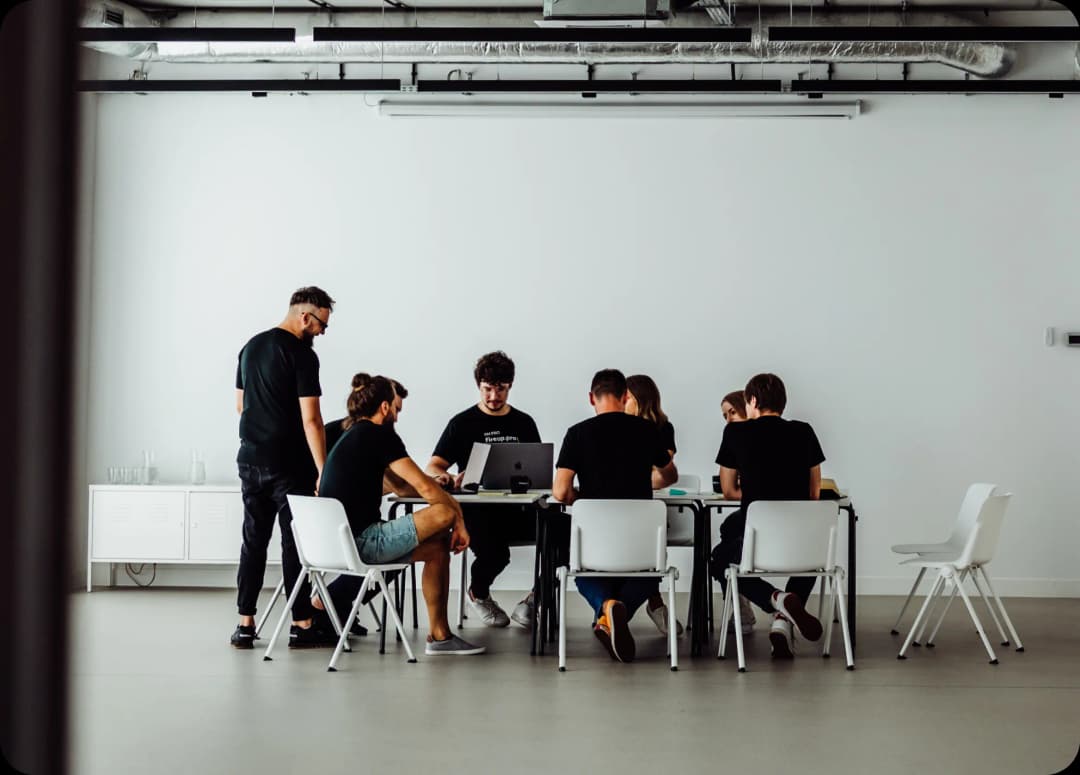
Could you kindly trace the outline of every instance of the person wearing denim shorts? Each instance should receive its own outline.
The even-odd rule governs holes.
[[[425,650],[426,655],[465,655],[482,653],[486,648],[468,643],[450,631],[447,615],[449,584],[449,554],[467,549],[470,539],[459,505],[433,479],[425,474],[409,456],[393,425],[403,404],[387,377],[359,374],[354,377],[343,434],[330,453],[324,469],[319,495],[338,499],[343,505],[362,561],[369,564],[423,561],[422,589],[429,617],[429,633]],[[382,496],[390,490],[401,496],[425,498],[428,507],[386,523],[381,520]],[[331,603],[339,616],[348,612],[360,589],[355,580],[343,575],[329,586],[331,601],[312,600],[317,609]]]

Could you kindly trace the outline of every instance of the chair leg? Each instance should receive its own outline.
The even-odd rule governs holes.
[[[733,612],[730,596],[731,596],[731,587],[729,582],[725,587],[724,601],[720,623],[721,627],[720,635],[718,636],[719,642],[717,658],[722,659],[726,658],[726,650],[729,628],[729,621]]]
[[[371,578],[371,572],[365,575],[360,589],[352,605],[347,619],[344,626],[339,628],[339,638],[327,668],[327,672],[335,672],[337,661],[348,640],[348,632],[357,616],[363,598],[369,586]],[[332,619],[336,619],[336,613],[332,615]]]
[[[855,668],[851,638],[847,616],[847,607],[843,589],[844,587],[843,578],[844,572],[840,571],[840,578],[834,578],[832,585],[835,591],[835,600],[834,605],[837,607],[844,640],[845,652],[847,664],[847,670],[854,670]]]
[[[413,629],[417,631],[418,627],[417,591],[416,566],[414,562],[410,567],[411,581],[412,612],[413,616]]]
[[[834,618],[837,612],[836,597],[837,582],[834,576],[821,576],[821,585],[818,617],[820,622],[823,613],[821,604],[824,600],[828,589],[829,603],[827,608],[828,614],[825,627],[822,656],[828,658],[831,653],[831,641]]]
[[[391,605],[386,608],[399,638],[405,649],[408,657],[408,662],[413,663],[417,661],[413,653],[408,638],[405,633],[401,619],[395,606]],[[389,590],[385,579],[381,572],[375,570],[375,580],[382,590],[384,597],[384,601],[389,595]]]
[[[460,589],[458,610],[457,627],[460,630],[463,626],[463,620],[466,618],[465,613],[465,601],[468,594],[467,581],[467,550],[460,552]]]
[[[922,567],[919,571],[915,580],[899,613],[896,621],[891,629],[891,634],[895,635],[899,635],[899,627],[903,617],[926,572],[926,568]]]
[[[302,568],[280,617],[274,631],[263,657],[264,661],[270,661],[272,658],[272,653],[275,645],[286,620],[290,615],[292,606],[297,598],[300,590],[307,575],[307,570]]]
[[[729,577],[729,585],[732,591],[733,618],[738,662],[738,668],[739,672],[745,672],[746,668],[743,639],[741,628],[741,615],[737,580],[738,576],[737,567],[733,566],[728,569]]]
[[[558,629],[558,666],[560,672],[565,672],[566,668],[566,618],[564,616],[559,618]],[[560,608],[565,606],[566,587],[568,582],[566,567],[560,567],[557,572],[558,574],[558,594],[560,601]]]
[[[386,635],[388,628],[385,624],[391,620],[388,617],[388,608],[387,597],[383,594],[382,601],[382,615],[381,620],[383,624],[380,630],[380,639],[379,654],[385,654]]]
[[[1001,645],[1006,646],[1010,645],[1001,622],[990,600],[985,593],[979,580],[979,574],[977,569],[972,572],[971,576],[974,586],[982,599],[999,633]]]
[[[669,597],[668,612],[668,647],[670,652],[671,662],[671,671],[678,671],[677,624],[675,602],[676,572],[674,568],[669,568],[668,573],[669,588],[668,593]]]
[[[917,630],[922,626],[923,622],[927,615],[927,612],[945,579],[944,573],[942,570],[935,580],[918,614],[913,622],[910,630],[898,653],[898,659],[906,659],[905,653],[914,641]]]
[[[1024,648],[1021,639],[1012,623],[1002,602],[992,585],[989,575],[984,567],[979,567],[975,573],[981,572],[986,585],[998,607],[1018,652],[1023,652]]]
[[[940,587],[938,596],[934,599],[923,620],[920,628],[913,643],[914,646],[919,647],[926,641],[925,637],[927,633],[927,629],[932,618],[937,612],[937,605],[941,602],[940,597],[943,595],[949,579],[945,579]],[[957,578],[953,578],[954,583]]]
[[[963,573],[955,581],[957,582],[951,591],[940,614],[936,624],[925,642],[926,648],[934,648],[937,634],[944,621],[949,610],[958,593],[958,586],[963,580]]]
[[[277,602],[279,596],[286,596],[284,576],[279,581],[276,587],[267,607],[256,626],[255,638],[258,639],[263,628]]]
[[[958,583],[957,587],[960,595],[964,602],[970,616],[977,629],[979,635],[987,652],[990,657],[990,664],[997,665],[998,661],[970,599],[962,585]]]
[[[326,612],[336,635],[341,636],[343,632],[348,632],[342,626],[337,613],[333,605],[330,601],[330,597],[328,589],[325,582],[325,573],[314,572],[311,574],[314,587],[326,606]],[[351,651],[351,648],[348,643],[348,637],[346,636],[344,649]]]

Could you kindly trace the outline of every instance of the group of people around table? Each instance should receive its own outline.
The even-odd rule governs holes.
[[[240,447],[237,458],[244,509],[237,603],[240,620],[229,642],[236,648],[253,648],[257,599],[263,584],[269,542],[275,519],[279,520],[284,580],[291,591],[301,572],[291,528],[288,494],[337,498],[343,505],[363,563],[423,562],[422,588],[429,619],[426,655],[472,655],[485,651],[451,631],[448,618],[450,555],[471,548],[474,556],[467,593],[471,610],[486,627],[533,626],[533,592],[528,593],[508,614],[490,595],[494,581],[510,562],[510,546],[536,540],[533,506],[461,505],[450,493],[459,488],[473,443],[541,442],[533,417],[507,403],[515,376],[514,362],[501,350],[480,357],[473,372],[480,400],[450,419],[424,469],[411,458],[395,429],[409,392],[398,380],[359,372],[353,377],[344,418],[324,424],[320,406],[319,360],[313,349],[314,338],[326,333],[335,301],[319,287],[304,287],[293,293],[285,319],[276,327],[253,336],[240,351],[236,376],[236,404],[240,419]],[[660,393],[652,378],[604,368],[593,376],[588,396],[595,415],[568,428],[557,457],[551,497],[568,506],[580,499],[647,499],[677,481],[675,431],[661,407]],[[820,497],[823,452],[809,424],[782,418],[787,391],[775,374],[759,374],[720,401],[726,426],[716,460],[723,496],[741,503],[720,526],[721,541],[712,551],[713,576],[724,586],[723,570],[741,559],[746,508],[755,500],[806,500]],[[614,660],[632,662],[636,648],[628,623],[642,605],[660,632],[667,635],[667,610],[656,579],[636,577],[580,577],[575,584],[594,612],[593,633]],[[769,634],[774,658],[792,658],[795,633],[812,642],[822,636],[822,625],[805,607],[816,579],[794,576],[781,591],[762,578],[740,581],[740,594],[773,617]],[[326,609],[331,604],[342,620],[359,592],[361,579],[342,575],[329,585],[329,601],[313,594],[305,579],[291,611],[290,648],[333,647],[337,640]],[[426,500],[425,507],[387,522],[380,517],[384,494]],[[565,555],[569,539],[568,518],[552,521],[556,549]],[[754,626],[752,609],[746,604],[740,625],[747,634]],[[367,634],[362,625],[354,624],[354,634]]]

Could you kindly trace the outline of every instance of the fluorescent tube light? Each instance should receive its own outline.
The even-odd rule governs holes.
[[[454,102],[431,102],[408,100],[382,100],[378,102],[379,116],[393,118],[478,117],[553,118],[562,117],[597,118],[837,118],[850,119],[860,114],[861,101],[837,102],[789,102],[782,103],[720,102],[675,102],[634,104],[628,103],[468,101]]]

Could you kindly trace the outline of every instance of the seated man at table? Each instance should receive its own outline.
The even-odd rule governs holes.
[[[327,455],[344,433],[347,416],[326,423],[324,427],[326,438]],[[408,390],[396,380],[390,379],[396,395],[400,400],[397,402],[400,413],[400,401],[408,397]],[[366,374],[360,373],[353,376],[349,394],[346,398],[346,406],[349,397],[358,386],[362,380],[371,378]]]
[[[724,570],[741,562],[746,510],[756,500],[818,500],[820,493],[820,464],[825,458],[813,428],[805,422],[784,420],[781,415],[786,405],[786,389],[779,376],[765,373],[752,377],[744,390],[747,422],[730,422],[725,428],[717,459],[723,495],[728,499],[741,501],[741,509],[726,520],[721,529],[722,542],[713,549],[713,576],[725,586]],[[739,581],[739,591],[767,613],[775,613],[769,636],[774,658],[793,658],[793,625],[806,640],[815,641],[821,637],[822,627],[818,619],[806,611],[805,606],[815,582],[815,577],[791,577],[784,592],[777,590],[765,579],[751,577]]]
[[[450,419],[436,445],[425,471],[446,486],[459,487],[474,443],[539,443],[541,438],[533,417],[507,403],[515,376],[515,364],[503,351],[496,351],[482,355],[475,365],[474,377],[479,393],[479,401]],[[476,558],[471,566],[468,596],[470,610],[488,627],[507,627],[511,620],[524,627],[531,627],[534,609],[532,592],[520,601],[509,616],[489,593],[494,580],[511,563],[510,544],[535,540],[536,517],[533,507],[481,505],[465,507],[465,522],[472,540],[470,548]],[[447,472],[455,464],[458,470],[456,478]]]
[[[348,402],[349,415],[345,423],[345,433],[331,452],[324,469],[319,496],[336,498],[343,503],[361,560],[368,564],[423,561],[422,585],[430,626],[425,651],[427,655],[465,655],[482,653],[486,648],[468,643],[450,631],[447,615],[449,580],[449,553],[463,551],[470,543],[459,505],[414,463],[393,427],[400,404],[390,379],[359,374]],[[424,498],[430,506],[387,522],[381,521],[381,503],[387,477],[393,482],[393,489],[398,495]],[[329,586],[338,615],[349,610],[352,600],[342,601],[342,589],[352,590],[353,600],[359,588],[354,579],[343,575]]]
[[[667,443],[657,424],[626,412],[627,386],[625,375],[614,369],[606,369],[595,373],[588,397],[596,415],[571,427],[566,433],[556,466],[553,496],[567,505],[581,499],[650,499],[653,495],[653,483],[665,488],[679,478]],[[614,660],[632,662],[636,649],[628,624],[634,613],[658,589],[659,579],[630,577],[577,577],[576,586],[595,611],[594,634]],[[576,474],[579,486],[573,487]],[[654,482],[654,467],[658,473]]]

